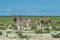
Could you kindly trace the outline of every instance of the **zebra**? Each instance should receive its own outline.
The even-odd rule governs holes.
[[[36,28],[43,28],[43,25],[47,25],[48,27],[52,26],[49,24],[51,24],[51,20],[48,19],[50,18],[43,18],[45,19],[40,18],[36,23],[36,25],[40,25]]]
[[[22,26],[26,26],[28,28],[30,24],[31,20],[27,18],[25,19],[24,19],[21,17],[13,17],[13,21],[16,23],[18,30],[19,31],[20,31]]]

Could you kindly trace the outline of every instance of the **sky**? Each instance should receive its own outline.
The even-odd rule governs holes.
[[[60,0],[0,0],[0,16],[6,16],[17,15],[21,15],[34,16],[60,16]]]

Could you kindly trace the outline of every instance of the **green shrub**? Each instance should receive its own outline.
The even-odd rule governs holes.
[[[19,39],[20,38],[28,38],[27,35],[24,35],[20,32],[18,32]]]
[[[13,28],[14,30],[18,30],[16,24]]]
[[[19,32],[18,34],[19,38],[22,38],[23,34]]]
[[[42,30],[44,29],[39,29],[34,32],[38,34],[46,33],[50,33],[50,31],[51,30],[47,29]]]
[[[56,31],[60,31],[60,27],[56,26],[58,27],[54,26],[51,28],[54,29]]]
[[[11,33],[11,31],[7,31],[7,33]]]
[[[1,36],[3,34],[1,30],[0,33]]]
[[[43,32],[43,30],[41,29],[39,29],[34,32],[37,34],[42,34]]]
[[[31,27],[32,32],[33,31],[37,28],[33,26],[34,27]]]
[[[0,30],[6,30],[6,28],[4,27],[0,27]]]
[[[36,29],[36,27],[32,26],[31,29]]]
[[[50,33],[50,30],[44,30],[43,34],[44,33]]]
[[[52,37],[55,38],[60,38],[60,33],[55,33],[57,34],[52,34]]]

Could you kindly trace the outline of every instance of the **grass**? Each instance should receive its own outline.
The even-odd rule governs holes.
[[[48,32],[52,32],[50,33],[60,31],[60,16],[22,16],[22,18],[29,18],[32,22],[36,23],[35,22],[39,20],[39,18],[48,18],[49,17],[50,22],[51,20],[51,25],[52,29],[48,31],[46,29],[45,33]],[[14,21],[12,19],[12,15],[11,17],[9,16],[3,16],[1,17],[0,18],[0,30],[11,29],[17,30],[17,28]],[[38,34],[40,34],[38,33],[42,34],[44,30],[36,30],[36,28],[35,27],[31,27],[31,30],[34,31]],[[22,38],[27,38],[27,36],[23,36],[22,34],[18,34],[19,37]],[[7,25],[3,25],[6,23],[8,23],[12,26]],[[0,35],[2,35],[2,32],[0,32]],[[8,31],[8,33],[9,33],[9,32]]]
[[[29,18],[32,22],[36,23],[35,22],[39,20],[39,18],[48,18],[49,17],[49,19],[51,22],[51,26],[54,27],[55,26],[56,28],[56,26],[60,28],[60,23],[56,23],[56,22],[60,22],[60,16],[26,16],[22,16],[22,18]],[[3,24],[7,22],[9,22],[12,26],[11,27],[13,27],[14,24],[15,26],[14,20],[13,22],[12,17],[8,16],[4,17],[6,16],[2,16],[1,18],[0,16],[0,26],[5,26]],[[8,26],[5,27],[8,28]],[[52,28],[52,30],[53,30],[53,29]]]

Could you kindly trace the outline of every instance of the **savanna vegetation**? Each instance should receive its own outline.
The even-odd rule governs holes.
[[[50,22],[51,20],[51,29],[48,29],[47,26],[44,30],[40,29],[36,29],[37,27],[36,25],[35,27],[33,26],[32,25],[31,30],[35,32],[34,33],[40,34],[44,33],[48,33],[60,31],[60,16],[20,16],[23,18],[28,18],[34,23],[40,19],[38,18],[48,18],[49,17]],[[17,28],[14,21],[12,19],[12,15],[11,17],[9,16],[1,16],[0,19],[0,30],[10,30],[8,29],[13,30],[17,30]],[[60,34],[57,34],[52,36],[55,37],[56,35],[60,35]],[[3,32],[0,32],[0,36],[2,33]],[[21,37],[23,38],[21,34],[20,32]],[[60,37],[60,36],[56,36],[59,37]],[[44,32],[43,33],[43,31],[44,31]],[[18,33],[18,35],[19,35],[19,34]],[[24,37],[25,37],[25,36],[24,35]]]

